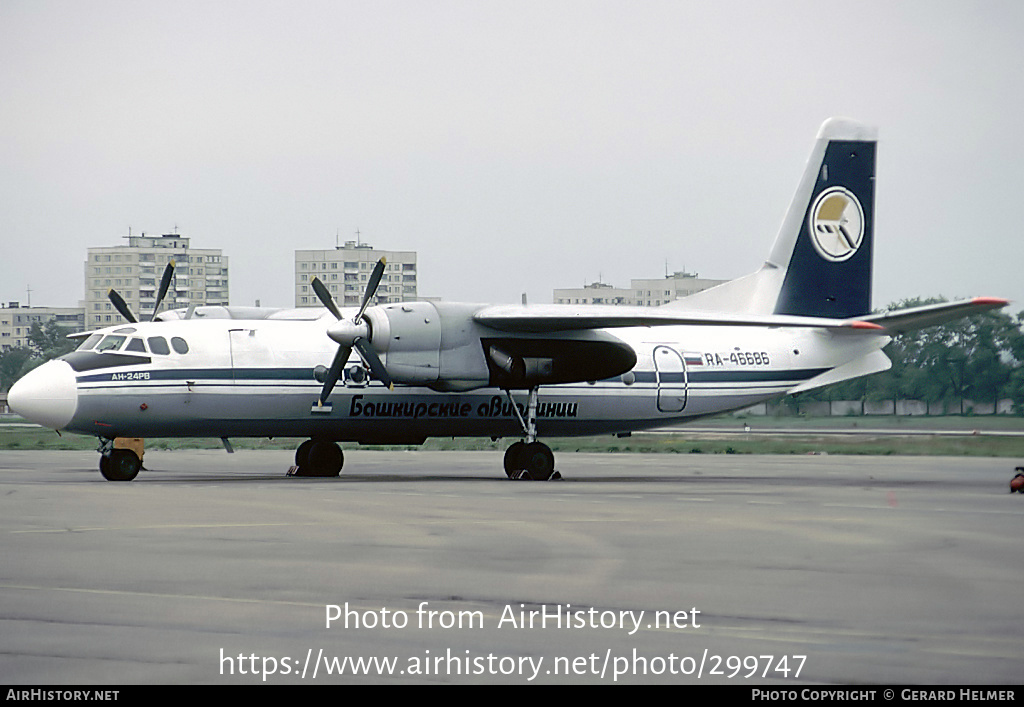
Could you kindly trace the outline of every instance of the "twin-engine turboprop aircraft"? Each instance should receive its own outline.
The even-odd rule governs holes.
[[[92,332],[75,352],[37,368],[15,384],[8,394],[11,408],[43,426],[100,437],[101,472],[109,480],[133,480],[142,462],[135,452],[112,444],[119,437],[220,437],[261,436],[306,438],[295,454],[299,474],[325,476],[339,475],[344,460],[338,443],[419,444],[429,437],[519,437],[505,452],[505,472],[513,478],[549,479],[554,472],[554,456],[539,437],[626,433],[743,408],[765,400],[885,370],[891,365],[881,348],[895,335],[1008,304],[1004,299],[985,298],[870,315],[876,131],[848,120],[832,119],[823,123],[802,179],[766,263],[753,274],[658,308],[547,305],[521,306],[418,302],[370,306],[385,265],[379,262],[357,312],[339,310],[318,279],[312,283],[326,310],[279,310],[208,306],[160,313],[152,322],[138,322],[115,292],[110,298],[130,323]]]

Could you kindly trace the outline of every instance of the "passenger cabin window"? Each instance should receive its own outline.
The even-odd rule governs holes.
[[[150,337],[147,341],[151,352],[160,355],[169,355],[170,349],[165,338],[163,337]]]
[[[180,354],[184,354],[188,353],[189,349],[188,345],[185,340],[179,337],[172,337],[171,341],[171,345],[175,352]]]
[[[84,351],[92,349],[103,337],[99,334],[94,334],[89,337],[79,346],[77,350]]]
[[[137,352],[146,353],[146,349],[142,339],[133,337],[129,341],[125,348],[125,351]]]
[[[110,335],[104,338],[97,348],[97,351],[103,352],[104,351],[115,351],[120,348],[126,339],[126,336]]]

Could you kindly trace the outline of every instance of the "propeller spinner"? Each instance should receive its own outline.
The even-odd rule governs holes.
[[[175,267],[175,262],[170,260],[164,270],[161,280],[160,286],[150,321],[154,321],[161,304],[169,288],[171,280],[173,276]],[[116,310],[130,323],[137,323],[139,321],[125,301],[116,290],[112,288],[108,290],[108,298],[111,302]]]
[[[326,286],[316,277],[312,279],[311,284],[315,293],[322,303],[339,321],[328,329],[328,335],[340,345],[326,374],[323,388],[318,400],[318,405],[323,406],[337,382],[353,348],[370,370],[373,377],[379,380],[390,389],[394,387],[391,379],[384,365],[369,340],[370,336],[368,321],[364,319],[364,313],[375,293],[382,277],[386,264],[386,259],[382,257],[377,263],[369,279],[359,311],[352,320],[345,320],[342,316]]]

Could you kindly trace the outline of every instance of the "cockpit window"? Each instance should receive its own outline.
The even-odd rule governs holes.
[[[94,334],[89,337],[79,346],[77,350],[82,351],[88,350],[93,348],[103,337],[99,334]]]
[[[147,341],[150,349],[152,353],[160,355],[167,355],[170,353],[170,349],[165,338],[163,337],[150,337]]]
[[[97,351],[103,352],[104,351],[115,351],[121,347],[126,338],[125,336],[109,335],[104,338],[97,348]]]
[[[146,353],[145,346],[142,339],[133,337],[129,341],[124,350],[128,351]]]
[[[188,353],[189,349],[187,342],[183,339],[179,337],[172,337],[171,342],[171,346],[173,347],[174,351],[180,354],[184,354]]]

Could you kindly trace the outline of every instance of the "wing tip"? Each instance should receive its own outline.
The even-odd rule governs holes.
[[[1009,300],[1001,298],[991,297],[975,297],[970,301],[976,305],[985,305],[999,307],[1007,306],[1010,302]]]
[[[880,330],[884,330],[884,327],[874,323],[860,320],[857,320],[849,322],[848,326],[853,329],[875,331]]]

